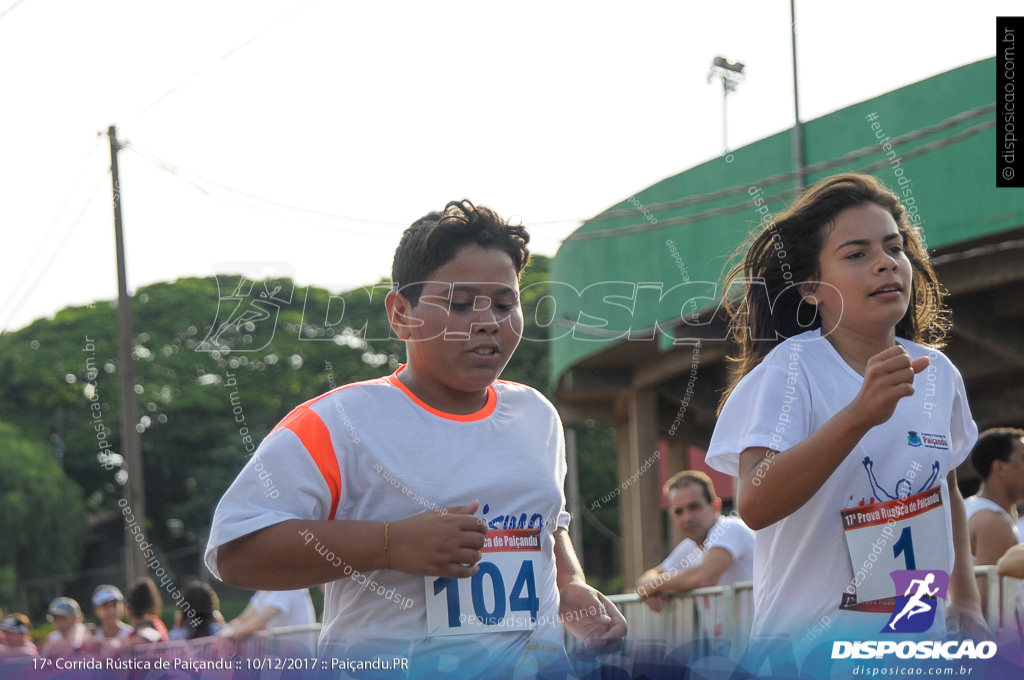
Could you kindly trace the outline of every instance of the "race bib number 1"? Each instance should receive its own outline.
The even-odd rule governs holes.
[[[941,488],[936,486],[919,493],[900,499],[849,508],[840,512],[855,579],[858,581],[855,601],[845,600],[844,607],[894,597],[893,583],[889,573],[896,570],[949,569],[946,520],[942,507]]]
[[[540,555],[540,529],[491,530],[486,535],[478,572],[470,578],[425,577],[427,637],[480,633],[531,630],[535,627],[539,601],[536,584],[535,563]]]

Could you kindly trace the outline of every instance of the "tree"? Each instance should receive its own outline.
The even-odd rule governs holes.
[[[15,426],[0,422],[0,439],[3,443],[3,453],[0,457],[0,543],[3,547],[0,556],[0,601],[11,602],[14,598],[14,592],[2,592],[11,588],[12,582],[75,571],[79,567],[87,534],[81,488],[64,474],[45,445],[24,436]]]
[[[134,354],[142,440],[147,510],[147,539],[171,551],[201,543],[220,497],[261,441],[291,408],[340,384],[377,377],[396,368],[406,358],[404,345],[391,334],[382,299],[391,286],[386,281],[338,294],[311,286],[303,289],[287,279],[256,280],[240,275],[224,274],[207,278],[186,278],[139,288],[133,298]],[[114,302],[104,301],[62,310],[52,319],[40,319],[20,331],[0,336],[0,411],[17,422],[26,436],[53,451],[49,454],[83,490],[86,513],[117,512],[125,481],[120,439],[120,398]],[[549,259],[536,255],[522,278],[525,335],[503,376],[549,393],[547,330],[537,323],[537,305],[545,294]],[[581,463],[588,468],[583,482],[599,486],[582,489],[583,499],[599,497],[616,482],[603,479],[615,468],[614,449],[590,444],[607,431],[601,428],[581,439]],[[585,527],[585,539],[599,546],[609,539]],[[40,552],[49,550],[49,537],[44,536]]]

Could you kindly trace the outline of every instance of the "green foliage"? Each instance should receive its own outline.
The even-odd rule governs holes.
[[[15,602],[16,594],[17,575],[14,564],[0,564],[0,602]],[[1,541],[4,534],[0,534]],[[0,528],[0,533],[4,530]]]
[[[610,593],[621,592],[621,566],[616,561],[620,548],[620,541],[613,539],[609,534],[620,536],[619,495],[606,502],[600,501],[619,486],[616,443],[614,430],[593,421],[571,427],[576,431],[579,474],[580,502],[583,507],[582,517],[575,517],[573,521],[582,522],[582,547],[578,547],[589,582],[593,585],[602,584],[601,592]]]
[[[13,584],[15,580],[73,571],[79,567],[86,531],[81,489],[62,472],[48,448],[26,437],[13,425],[0,422],[0,439],[4,447],[0,462],[0,549],[0,593],[7,602],[13,599]]]
[[[218,499],[260,441],[290,409],[335,385],[375,377],[397,365],[400,342],[384,340],[380,350],[350,334],[340,338],[358,314],[365,324],[372,303],[381,305],[373,320],[385,319],[380,297],[371,301],[363,290],[332,298],[326,290],[295,288],[291,281],[253,282],[240,276],[221,276],[216,279],[186,279],[142,287],[133,298],[134,355],[147,503],[148,531],[158,541],[167,540],[166,519],[178,518],[195,539],[205,532]],[[0,410],[19,423],[27,435],[63,451],[65,470],[84,489],[89,512],[115,508],[123,493],[124,476],[120,457],[107,454],[122,451],[115,309],[111,302],[61,310],[53,320],[39,320],[20,331],[0,337],[0,368],[8,378],[0,385]],[[334,328],[326,324],[329,303],[338,308],[344,298],[349,313]],[[265,318],[246,317],[238,312],[268,299]],[[263,287],[283,286],[275,298],[260,298]]]
[[[529,385],[551,397],[548,389],[549,345],[547,328],[537,324],[537,305],[547,290],[546,282],[550,279],[548,268],[551,260],[547,257],[534,255],[522,276],[520,288],[524,291],[521,302],[523,307],[524,321],[523,337],[501,378]]]

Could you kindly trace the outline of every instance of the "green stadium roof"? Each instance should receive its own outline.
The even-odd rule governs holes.
[[[625,341],[627,331],[646,338],[657,323],[670,326],[680,320],[679,300],[706,293],[701,309],[715,308],[722,293],[714,290],[735,253],[768,214],[781,212],[795,195],[790,131],[786,130],[656,183],[582,225],[565,241],[551,264],[552,296],[555,303],[552,327],[552,382],[557,385],[564,373],[576,363]],[[1024,225],[1024,202],[1019,191],[996,188],[995,127],[995,59],[970,64],[804,123],[808,183],[844,171],[868,172],[899,193],[933,251]],[[684,298],[662,293],[688,281]],[[672,344],[668,333],[656,333],[659,348]],[[766,200],[758,213],[755,197]],[[696,304],[683,309],[687,315],[695,311]]]

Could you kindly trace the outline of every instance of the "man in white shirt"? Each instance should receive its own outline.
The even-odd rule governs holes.
[[[972,464],[982,478],[982,483],[976,494],[964,500],[972,556],[976,565],[998,565],[1000,576],[1015,575],[1011,566],[1015,554],[1014,550],[1021,540],[1018,523],[1017,504],[1024,500],[1024,430],[1012,428],[993,428],[982,433],[970,454]],[[1018,611],[1024,611],[1024,587],[1019,582],[1016,595]],[[978,576],[978,586],[984,594],[989,588],[987,576]],[[983,611],[987,611],[987,600],[982,598]]]
[[[241,640],[261,630],[303,625],[311,625],[316,623],[315,612],[308,588],[303,589],[272,591],[257,591],[243,612],[218,632],[218,636]],[[289,638],[302,643],[311,651],[315,649],[315,635],[311,632],[291,634]]]
[[[972,463],[983,480],[978,492],[965,500],[971,551],[977,565],[994,565],[1009,548],[1020,542],[1017,532],[1016,504],[1024,499],[1024,430],[1009,428],[997,428],[985,431],[981,434],[970,455]]]
[[[664,490],[669,502],[669,509],[684,539],[661,564],[645,572],[638,581],[636,591],[643,601],[654,611],[662,611],[670,593],[687,591],[697,588],[752,580],[753,568],[754,534],[738,517],[721,517],[722,499],[716,496],[712,480],[704,472],[688,470],[674,475],[665,485]]]

